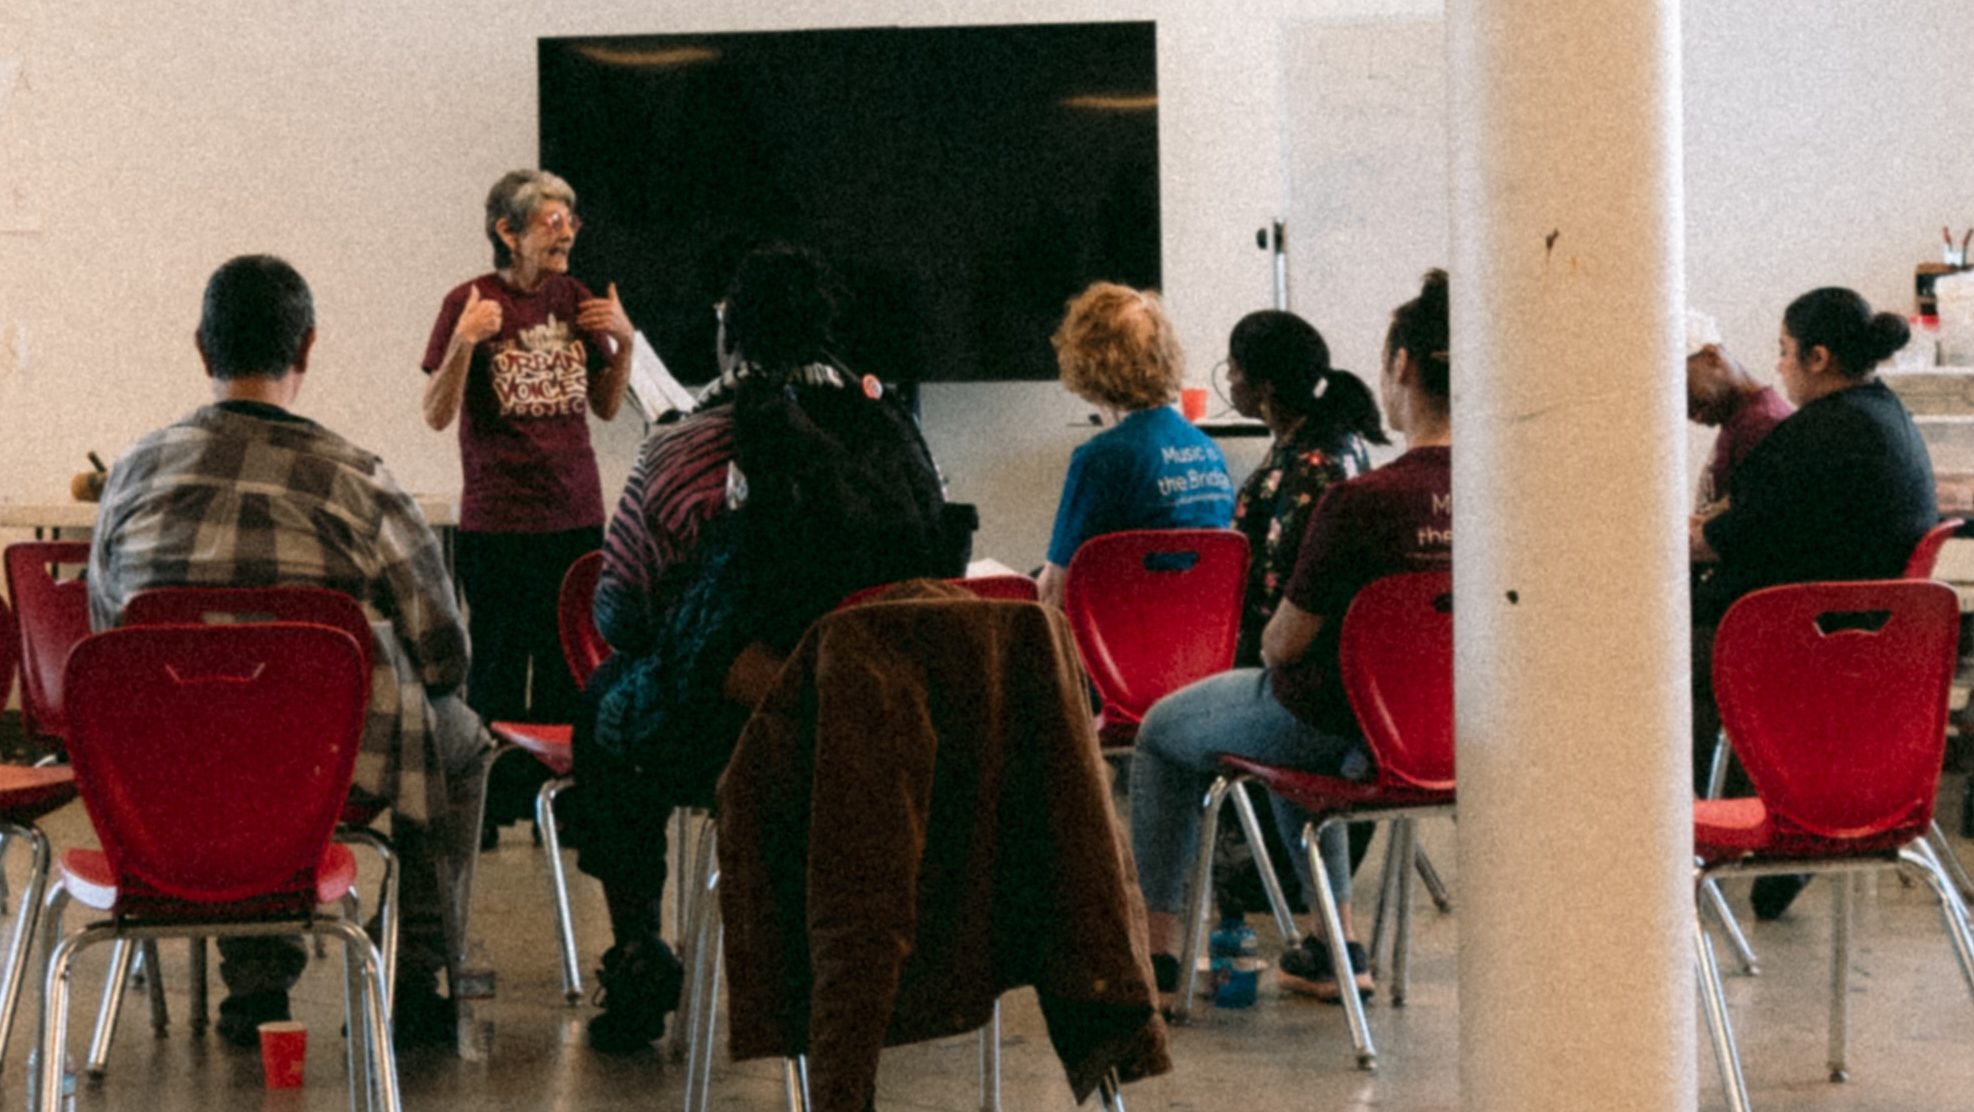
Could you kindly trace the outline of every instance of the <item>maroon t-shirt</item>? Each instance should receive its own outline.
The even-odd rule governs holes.
[[[1408,572],[1447,569],[1451,563],[1451,448],[1441,446],[1412,449],[1386,466],[1328,488],[1311,516],[1284,597],[1302,610],[1324,619],[1317,637],[1300,660],[1275,667],[1271,678],[1275,697],[1302,721],[1330,733],[1351,737],[1360,734],[1336,667],[1342,620],[1357,592],[1377,578]]]
[[[429,339],[422,367],[428,375],[440,367],[471,287],[502,307],[501,333],[474,348],[458,423],[463,480],[459,525],[465,531],[500,533],[547,533],[600,525],[604,519],[599,477],[587,426],[588,392],[592,378],[608,364],[606,334],[575,329],[578,303],[593,296],[581,283],[564,275],[551,275],[533,292],[523,292],[492,273],[461,285],[446,295]]]
[[[1794,412],[1789,402],[1772,387],[1765,387],[1739,399],[1733,412],[1725,419],[1720,427],[1709,464],[1703,471],[1695,512],[1711,517],[1719,511],[1732,489],[1732,476],[1742,461],[1771,430]]]

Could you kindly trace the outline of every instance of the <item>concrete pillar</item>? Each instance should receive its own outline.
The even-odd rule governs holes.
[[[1460,918],[1461,1107],[1504,1112],[1692,1109],[1696,1102],[1695,984],[1691,948],[1688,604],[1685,595],[1682,171],[1679,0],[1448,0],[1453,203],[1452,295]]]

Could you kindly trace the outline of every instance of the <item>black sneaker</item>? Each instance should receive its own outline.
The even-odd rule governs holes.
[[[397,1050],[455,1045],[457,1038],[457,1020],[453,1001],[429,984],[416,987],[401,983],[392,998],[392,1042]]]
[[[607,1054],[627,1054],[643,1050],[665,1034],[666,1017],[679,1006],[683,983],[683,967],[667,945],[655,936],[632,943],[616,945],[606,952],[596,976],[599,986],[598,1002],[604,1011],[588,1023],[589,1045]]]
[[[244,1048],[256,1047],[259,1042],[258,1028],[261,1023],[290,1020],[291,1014],[287,993],[279,990],[229,995],[220,1003],[214,1029],[219,1036],[233,1046]]]
[[[1805,874],[1778,874],[1759,876],[1754,880],[1751,892],[1751,901],[1758,920],[1771,921],[1780,918],[1811,879]]]
[[[1305,935],[1300,945],[1284,952],[1278,967],[1278,980],[1287,991],[1310,996],[1327,1003],[1341,1003],[1341,992],[1327,942]],[[1350,941],[1345,944],[1360,999],[1368,999],[1374,994],[1374,983],[1369,971],[1370,963],[1367,953],[1360,943]]]

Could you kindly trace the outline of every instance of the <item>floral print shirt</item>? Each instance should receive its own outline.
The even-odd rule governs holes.
[[[1236,499],[1233,526],[1248,538],[1251,554],[1235,662],[1236,667],[1260,665],[1261,633],[1278,604],[1295,564],[1311,510],[1332,484],[1361,475],[1371,468],[1364,439],[1346,429],[1322,428],[1306,420],[1284,441],[1275,441],[1265,461],[1245,481]]]

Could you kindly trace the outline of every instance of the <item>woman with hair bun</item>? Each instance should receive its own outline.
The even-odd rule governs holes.
[[[1798,408],[1753,448],[1733,475],[1727,512],[1691,526],[1694,558],[1718,560],[1717,572],[1694,592],[1693,681],[1695,790],[1703,788],[1721,726],[1712,691],[1711,649],[1716,625],[1736,598],[1761,588],[1795,582],[1899,578],[1916,543],[1939,521],[1929,454],[1909,414],[1874,369],[1909,341],[1908,324],[1896,314],[1874,311],[1858,293],[1827,286],[1805,293],[1787,307],[1780,330],[1777,372],[1785,393]],[[1758,878],[1751,895],[1759,919],[1779,917],[1803,885],[1802,878],[1783,875]]]
[[[1857,292],[1827,286],[1802,295],[1787,307],[1779,337],[1778,378],[1797,411],[1778,425],[1747,457],[1735,474],[1727,513],[1693,526],[1695,554],[1720,563],[1705,592],[1694,600],[1695,621],[1714,624],[1734,600],[1753,590],[1782,583],[1898,577],[1916,543],[1938,520],[1931,460],[1912,419],[1893,391],[1875,375],[1875,367],[1906,344],[1910,330],[1900,315],[1874,311]]]

